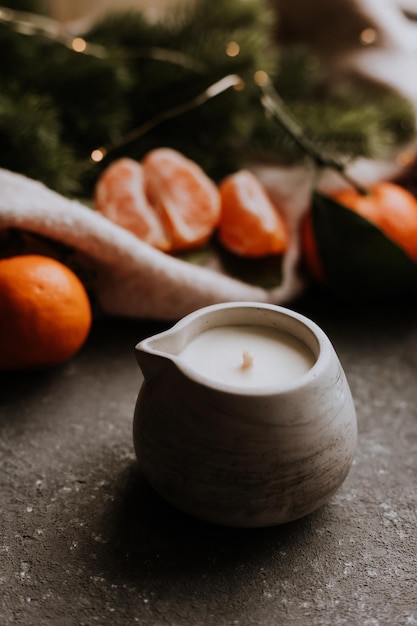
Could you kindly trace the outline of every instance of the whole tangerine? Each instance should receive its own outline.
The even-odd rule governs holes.
[[[370,187],[367,193],[362,193],[354,188],[344,189],[332,195],[334,200],[351,209],[375,225],[390,239],[406,252],[417,263],[417,200],[409,191],[397,184],[389,182],[381,182]]]
[[[0,371],[14,371],[46,367],[61,364],[74,356],[83,345],[89,334],[92,322],[92,313],[90,301],[84,285],[73,271],[61,262],[49,257],[32,254],[0,259]]]
[[[354,188],[347,188],[331,194],[331,199],[346,207],[367,220],[375,226],[390,240],[400,247],[407,256],[417,263],[417,200],[410,192],[400,185],[384,181],[371,186],[365,194]],[[311,214],[307,213],[303,223],[302,232],[303,255],[308,269],[311,274],[318,282],[325,283],[326,277],[313,228]]]

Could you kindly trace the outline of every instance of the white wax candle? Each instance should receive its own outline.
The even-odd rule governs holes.
[[[249,325],[215,327],[203,332],[190,342],[178,356],[197,372],[211,380],[243,388],[282,387],[298,378],[308,371],[314,363],[314,356],[303,343],[287,333],[269,327]]]

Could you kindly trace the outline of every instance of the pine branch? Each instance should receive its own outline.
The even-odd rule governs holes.
[[[101,57],[78,54],[56,41],[26,36],[0,24],[0,140],[2,144],[0,164],[39,179],[61,192],[71,194],[77,189],[88,195],[106,163],[86,168],[92,149],[106,144],[120,147],[112,152],[112,158],[127,156],[139,159],[152,147],[167,145],[182,151],[201,164],[212,177],[218,178],[240,167],[260,154],[276,161],[293,162],[305,157],[297,145],[265,115],[253,77],[259,68],[268,73],[289,107],[301,121],[307,135],[324,153],[342,158],[356,156],[379,157],[394,145],[407,141],[415,132],[415,114],[410,105],[399,98],[355,89],[343,95],[331,92],[323,82],[318,61],[306,50],[277,46],[274,40],[275,23],[266,0],[231,0],[219,2],[200,0],[193,9],[189,7],[175,14],[175,19],[150,24],[140,12],[114,13],[95,25],[86,36],[89,42],[100,45],[107,53]],[[184,105],[227,75],[240,75],[247,85],[243,91],[228,90],[188,110]],[[31,10],[32,1],[15,0],[12,9]],[[148,130],[127,143],[122,140],[145,126]],[[235,57],[227,52],[229,43],[239,46]],[[171,118],[167,113],[170,109],[179,113]]]
[[[29,176],[39,180],[63,193],[81,193],[79,179],[83,168],[82,163],[76,158],[68,144],[62,142],[60,138],[62,133],[58,113],[50,99],[32,94],[19,93],[18,89],[1,89],[5,86],[0,84],[0,145],[7,146],[7,150],[2,151],[1,166],[7,169],[24,173]],[[9,90],[11,97],[3,94]]]

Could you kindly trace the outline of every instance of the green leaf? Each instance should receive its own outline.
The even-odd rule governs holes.
[[[417,264],[396,244],[391,240],[376,226],[350,209],[328,197],[316,192],[313,196],[312,215],[312,223],[318,251],[328,283],[331,289],[345,299],[378,300],[401,296],[411,296],[417,294]]]

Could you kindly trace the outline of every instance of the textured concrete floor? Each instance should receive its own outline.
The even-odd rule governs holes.
[[[396,626],[417,624],[417,313],[415,309],[354,312],[324,300],[314,303],[306,301],[293,306],[316,320],[332,339],[350,382],[358,413],[359,443],[356,458],[347,480],[330,503],[309,517],[286,526],[257,530],[222,529],[191,519],[164,504],[143,481],[136,468],[131,435],[133,410],[141,378],[132,350],[137,340],[162,328],[155,325],[116,320],[97,323],[85,349],[71,362],[50,372],[0,377],[0,474],[1,496],[0,624],[4,625],[53,626],[111,625],[178,626],[222,625],[291,626]]]

